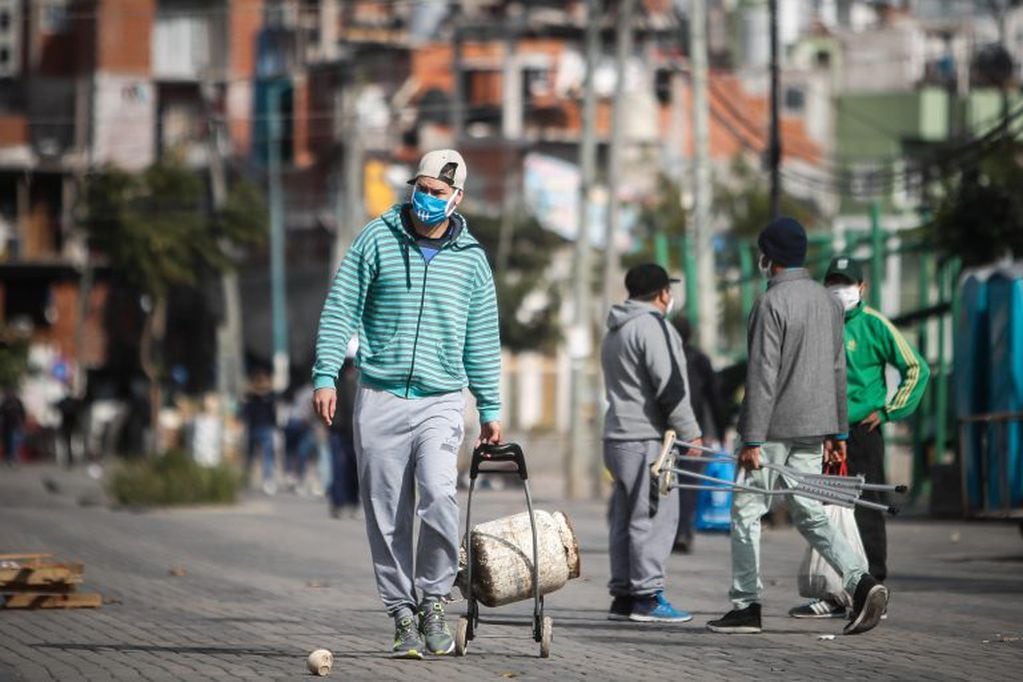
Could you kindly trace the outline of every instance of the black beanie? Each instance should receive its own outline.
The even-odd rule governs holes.
[[[761,232],[758,238],[758,245],[763,254],[774,264],[784,267],[799,267],[804,264],[807,250],[807,239],[805,229],[798,221],[790,217],[779,217],[769,223]]]

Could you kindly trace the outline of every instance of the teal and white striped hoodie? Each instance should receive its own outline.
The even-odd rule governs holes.
[[[476,398],[481,423],[499,420],[501,363],[497,305],[493,277],[482,246],[468,231],[465,219],[453,213],[451,238],[427,261],[402,219],[403,205],[398,204],[367,225],[358,235],[342,262],[329,291],[320,318],[313,375],[314,388],[333,387],[351,335],[358,332],[359,348],[356,360],[364,384],[409,399],[460,391],[467,386]]]

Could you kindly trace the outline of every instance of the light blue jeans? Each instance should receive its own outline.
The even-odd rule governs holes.
[[[736,492],[733,497],[731,542],[733,579],[729,595],[736,609],[742,609],[760,600],[763,587],[760,575],[760,552],[761,518],[770,508],[772,496],[745,492]],[[794,524],[806,540],[843,578],[846,590],[853,594],[860,579],[867,571],[866,561],[853,550],[843,535],[831,525],[819,501],[799,495],[786,496]],[[762,463],[782,464],[801,472],[820,474],[822,465],[823,445],[820,439],[763,443],[761,447]],[[768,489],[793,487],[794,481],[764,468],[746,473],[744,483]],[[744,480],[740,469],[739,482]]]

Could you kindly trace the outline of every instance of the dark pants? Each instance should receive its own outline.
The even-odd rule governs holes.
[[[850,475],[863,474],[867,483],[885,484],[885,453],[883,437],[880,427],[871,431],[866,425],[856,425],[851,429],[848,444],[848,469]],[[855,517],[866,554],[870,574],[880,581],[885,581],[887,573],[887,551],[885,519],[883,512],[855,507]],[[865,500],[887,504],[886,494],[881,492],[864,491],[860,497]]]
[[[693,525],[699,491],[683,489],[679,489],[680,514],[676,536],[676,543],[681,542],[691,545],[693,537]],[[702,462],[682,461],[678,463],[680,469],[703,474],[705,464]],[[683,484],[702,484],[701,480],[679,474],[678,481]]]
[[[358,505],[359,499],[358,474],[355,449],[352,436],[332,431],[329,438],[331,454],[332,476],[328,492],[332,507],[337,508]]]
[[[5,459],[8,464],[15,465],[19,460],[19,453],[24,437],[23,431],[18,428],[3,431],[2,437]]]
[[[284,429],[286,461],[286,468],[288,472],[294,474],[300,482],[304,479],[308,461],[315,453],[316,444],[314,432],[307,422],[295,419],[289,419]]]
[[[262,482],[265,484],[273,481],[275,465],[274,438],[275,427],[270,426],[249,427],[246,471],[248,471],[257,455],[257,450],[262,458]]]

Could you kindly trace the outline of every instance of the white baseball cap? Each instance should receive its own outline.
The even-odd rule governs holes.
[[[418,177],[428,177],[438,179],[447,183],[456,189],[464,191],[464,187],[467,176],[467,167],[461,154],[453,149],[443,149],[429,152],[422,157],[414,177],[408,182],[413,185]]]

